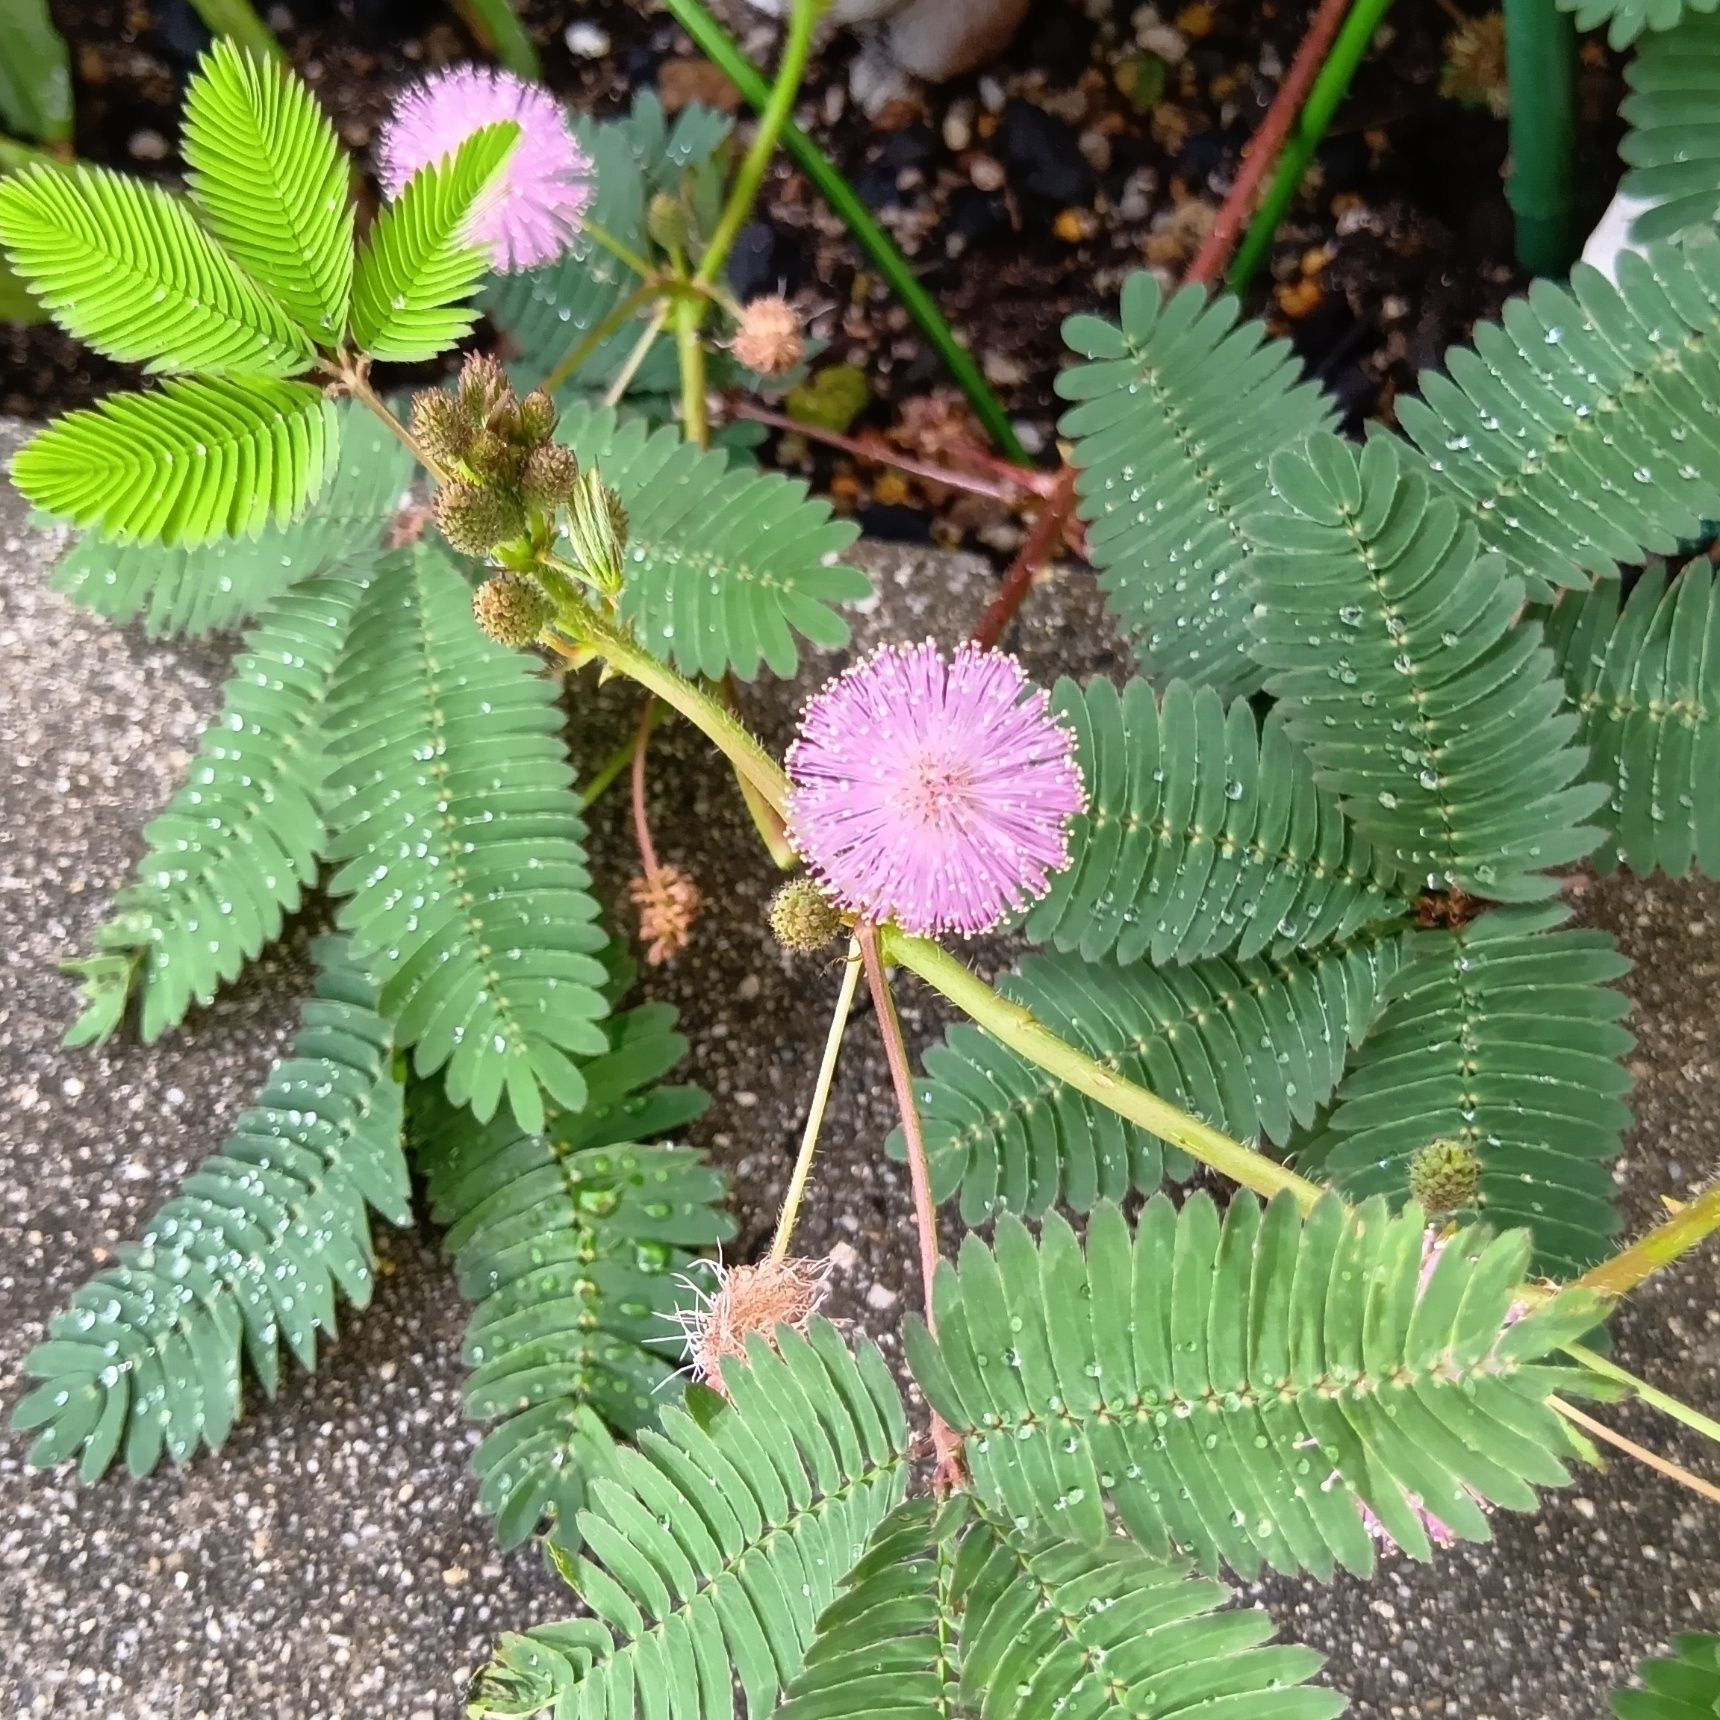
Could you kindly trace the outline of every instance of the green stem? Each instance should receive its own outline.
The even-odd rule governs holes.
[[[1627,1371],[1600,1354],[1580,1344],[1564,1345],[1564,1351],[1593,1373],[1628,1387],[1641,1400],[1714,1442],[1720,1445],[1720,1423]]]
[[[768,1258],[775,1263],[786,1258],[803,1199],[826,1110],[844,1034],[863,969],[859,946],[851,940],[843,977],[825,1046],[798,1154],[781,1210]]]
[[[604,344],[610,340],[647,304],[658,296],[658,287],[648,280],[625,298],[604,318],[562,359],[539,385],[553,397]]]
[[[192,0],[193,7],[213,36],[229,36],[240,46],[259,58],[285,61],[285,55],[278,42],[256,11],[244,0]]]
[[[1268,1198],[1288,1189],[1304,1211],[1311,1210],[1327,1191],[1112,1071],[1045,1028],[1029,1011],[1001,996],[937,943],[887,926],[882,933],[885,952],[931,985],[1000,1042],[1071,1087],[1165,1141],[1179,1147],[1222,1174]]]
[[[1509,75],[1511,172],[1506,196],[1516,218],[1516,253],[1521,267],[1535,275],[1563,275],[1576,255],[1575,199],[1577,43],[1574,19],[1551,0],[1504,0]]]
[[[1613,1296],[1625,1296],[1656,1272],[1672,1264],[1720,1227],[1720,1181],[1618,1255],[1593,1268],[1575,1281],[1577,1286]]]
[[[619,404],[641,368],[662,331],[670,311],[670,301],[659,299],[639,338],[605,392],[604,405],[612,408]]]
[[[519,77],[534,82],[542,78],[541,63],[535,46],[519,21],[509,0],[454,0],[455,9],[481,47]]]
[[[582,809],[589,810],[630,766],[642,736],[635,731],[630,737],[614,750],[594,774],[580,796]],[[661,707],[654,701],[646,701],[649,714],[645,729],[647,735],[657,724]]]
[[[702,448],[709,445],[708,394],[705,352],[700,330],[702,306],[695,297],[683,297],[676,301],[672,314],[681,376],[684,436]]]
[[[707,284],[718,280],[738,235],[751,215],[763,181],[789,123],[810,56],[816,26],[827,0],[793,0],[788,34],[774,84],[762,108],[755,135],[732,184],[719,220],[698,267],[695,280]]]
[[[656,272],[652,264],[638,252],[620,240],[589,218],[582,218],[580,225],[581,234],[589,237],[601,247],[609,252],[633,272],[644,278],[651,278]]]
[[[1033,463],[1014,432],[1006,410],[901,252],[842,173],[809,135],[790,122],[782,128],[782,146],[842,219],[943,362],[999,448],[1014,462],[1027,467]],[[754,107],[761,109],[770,101],[770,87],[700,0],[665,0],[670,11],[700,49],[735,84]]]
[[[1255,215],[1226,279],[1227,287],[1239,294],[1245,290],[1265,260],[1278,227],[1290,205],[1393,0],[1356,0],[1316,79],[1276,166],[1274,177]]]

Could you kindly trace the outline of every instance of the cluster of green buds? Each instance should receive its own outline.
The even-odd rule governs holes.
[[[1410,1159],[1409,1182],[1411,1195],[1424,1209],[1430,1218],[1438,1219],[1475,1206],[1480,1196],[1482,1167],[1479,1156],[1472,1146],[1455,1140],[1439,1139],[1417,1149]]]
[[[500,643],[521,647],[534,641],[553,618],[556,603],[543,583],[572,574],[613,607],[620,597],[629,520],[619,497],[593,471],[582,471],[573,450],[552,440],[559,416],[549,393],[539,389],[517,398],[499,362],[476,354],[466,360],[453,390],[431,389],[415,395],[411,413],[413,434],[441,476],[433,505],[437,524],[448,543],[463,554],[500,562],[507,571],[496,573],[476,593],[473,612],[484,631]],[[571,562],[555,554],[564,530]]]

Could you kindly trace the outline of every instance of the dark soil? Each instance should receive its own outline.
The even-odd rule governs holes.
[[[1311,6],[1287,0],[1167,0],[1156,10],[1123,0],[1039,0],[1009,53],[983,73],[894,102],[870,122],[848,94],[853,39],[838,35],[814,65],[802,112],[913,260],[1037,449],[1052,438],[1062,318],[1077,310],[1110,310],[1125,274],[1148,263],[1175,277],[1197,242],[1304,31]],[[1394,395],[1518,285],[1501,179],[1507,144],[1504,123],[1439,91],[1458,1],[1397,9],[1345,104],[1251,300],[1296,346],[1354,419],[1390,411]],[[861,366],[875,393],[863,422],[933,455],[967,432],[935,358],[804,178],[784,165],[736,256],[737,289],[797,291],[827,343],[826,359]],[[53,16],[73,47],[80,155],[114,167],[173,177],[182,86],[208,36],[189,0],[54,0]],[[263,10],[361,160],[373,142],[395,88],[426,69],[474,55],[475,42],[451,8],[406,0],[293,0]],[[577,107],[607,115],[653,86],[674,106],[691,92],[733,98],[666,15],[620,0],[524,0],[522,11],[543,52],[547,81]],[[88,401],[125,375],[51,329],[0,330],[0,410],[33,416]],[[923,535],[915,487],[821,460],[808,468],[871,527],[892,535]],[[1587,74],[1584,183],[1598,208],[1611,190],[1616,72],[1597,53]],[[953,519],[1006,547],[1013,525],[981,510]],[[769,56],[772,31],[762,23],[747,31],[748,48]],[[568,25],[581,26],[584,54],[569,48]],[[791,443],[786,463],[809,458]]]

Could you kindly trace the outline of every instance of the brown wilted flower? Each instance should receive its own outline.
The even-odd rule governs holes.
[[[674,865],[658,866],[645,876],[634,879],[629,887],[631,899],[639,911],[641,940],[646,944],[646,959],[650,965],[663,965],[687,947],[692,929],[702,905],[702,895],[692,878]]]
[[[1495,11],[1464,23],[1447,38],[1439,93],[1468,107],[1485,107],[1497,119],[1507,118],[1511,109],[1503,14]]]
[[[715,1289],[707,1293],[683,1279],[697,1299],[694,1305],[670,1315],[685,1336],[688,1360],[694,1377],[728,1396],[721,1372],[725,1362],[746,1362],[747,1339],[756,1332],[773,1344],[779,1325],[802,1333],[825,1300],[832,1263],[829,1258],[790,1258],[728,1268],[714,1266]]]
[[[792,370],[804,356],[805,344],[799,318],[791,304],[783,297],[773,295],[752,300],[743,308],[731,348],[736,359],[748,368],[766,376],[777,376]]]

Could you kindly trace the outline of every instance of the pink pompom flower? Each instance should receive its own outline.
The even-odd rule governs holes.
[[[791,782],[790,833],[822,886],[845,907],[871,921],[894,920],[910,933],[982,932],[1046,893],[1050,875],[1069,863],[1068,822],[1085,804],[1073,734],[1050,715],[1048,694],[1031,686],[1014,657],[963,645],[948,661],[932,642],[883,649],[851,668],[812,699],[787,761]]]
[[[397,197],[415,173],[453,153],[473,133],[490,124],[512,120],[522,132],[495,186],[472,216],[470,239],[489,248],[494,268],[503,273],[524,272],[558,259],[577,235],[595,193],[594,167],[571,133],[560,105],[547,91],[503,71],[464,65],[437,73],[412,87],[399,100],[379,146],[379,173],[389,199]]]

